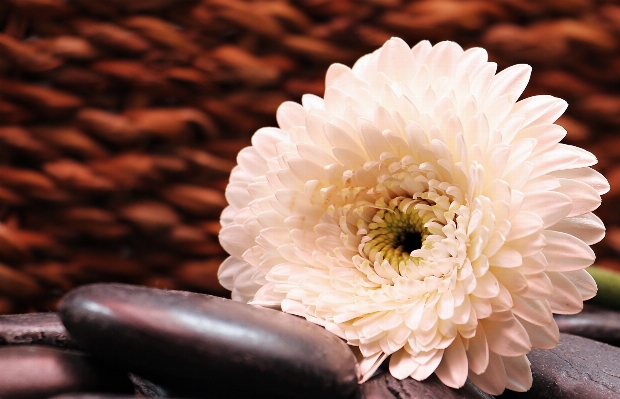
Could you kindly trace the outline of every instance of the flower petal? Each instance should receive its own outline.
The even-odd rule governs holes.
[[[484,391],[492,395],[500,395],[505,389],[507,381],[506,373],[502,358],[501,356],[493,352],[490,352],[489,357],[489,364],[487,368],[483,373],[477,374],[472,371],[469,372],[469,379],[478,387]]]
[[[421,381],[429,377],[436,370],[442,359],[444,352],[444,348],[436,351],[432,357],[425,363],[420,365],[411,375],[412,378],[418,381]]]
[[[562,193],[571,198],[573,205],[572,209],[566,217],[569,217],[581,215],[592,211],[599,207],[601,202],[600,196],[596,190],[587,184],[577,180],[560,178],[559,181],[562,186],[554,190]]]
[[[486,273],[477,279],[477,284],[475,290],[471,293],[474,295],[481,298],[491,298],[497,296],[499,293],[499,284],[496,277],[491,273]]]
[[[555,122],[564,112],[569,105],[564,100],[548,95],[539,95],[537,96],[530,97],[516,103],[512,111],[514,113],[526,115],[526,118],[523,124],[523,127],[533,126],[538,124],[551,123]]]
[[[522,257],[520,252],[512,248],[507,246],[503,246],[492,256],[489,259],[489,265],[506,268],[511,268],[519,266],[522,264]]]
[[[249,175],[252,179],[260,176],[264,176],[267,171],[267,165],[264,158],[260,155],[254,147],[246,147],[240,151],[237,157],[237,161],[239,166],[244,172],[245,174]]]
[[[567,169],[578,162],[580,158],[580,154],[575,151],[573,147],[562,144],[557,144],[549,150],[530,156],[529,161],[537,165],[531,175],[532,179],[558,170]]]
[[[553,312],[559,314],[575,314],[579,312],[583,309],[583,303],[581,298],[581,294],[574,284],[560,272],[546,272],[553,285],[553,290],[552,295],[548,300],[550,306]]]
[[[409,46],[400,38],[392,38],[386,42],[380,51],[377,63],[378,71],[384,73],[390,78],[396,81],[407,81],[413,78],[415,70],[410,67],[415,61],[414,57]]]
[[[528,359],[524,356],[512,357],[501,357],[504,365],[507,378],[506,384],[506,388],[518,392],[526,392],[532,387],[533,379],[530,367],[530,363]]]
[[[547,349],[553,349],[558,345],[560,334],[559,329],[554,319],[552,319],[549,325],[543,326],[532,324],[518,317],[517,318],[519,321],[527,331],[532,343],[532,348]]]
[[[469,340],[467,352],[468,364],[470,370],[475,373],[479,374],[485,371],[488,365],[489,359],[489,350],[484,329],[480,324],[478,324],[475,335]]]
[[[562,273],[577,289],[581,295],[583,301],[593,298],[597,292],[597,285],[593,277],[585,270],[575,270],[573,271],[566,271]]]
[[[542,229],[544,225],[544,223],[541,217],[535,213],[522,211],[517,214],[517,215],[511,222],[511,227],[510,232],[507,237],[507,241],[515,240],[529,235],[534,233]]]
[[[521,209],[524,211],[536,213],[544,222],[543,228],[546,228],[555,224],[567,216],[572,209],[572,203],[571,199],[562,193],[551,191],[544,192],[528,193],[525,197]]]
[[[589,245],[591,245],[599,242],[605,237],[605,227],[602,221],[594,213],[587,213],[585,214],[564,219],[548,228],[551,230],[565,233],[575,237]]]
[[[364,357],[359,363],[361,377],[359,382],[360,384],[365,382],[372,377],[375,372],[387,358],[389,356],[383,352],[379,352],[374,355],[369,357]]]
[[[599,195],[602,195],[608,192],[610,188],[608,181],[604,176],[597,171],[589,167],[578,168],[565,170],[560,170],[550,173],[557,178],[573,179],[587,184],[596,190]]]
[[[441,362],[435,371],[435,373],[440,380],[447,386],[457,389],[464,385],[468,374],[468,365],[467,356],[462,341],[458,335],[454,340],[451,345],[446,348]]]
[[[263,159],[266,160],[277,156],[276,144],[286,140],[288,137],[288,133],[281,129],[268,127],[259,129],[252,137],[252,146]]]
[[[243,268],[250,266],[244,261],[239,259],[232,256],[229,256],[220,266],[218,270],[218,278],[221,285],[228,290],[232,291],[234,287],[233,283],[235,274],[236,274]]]
[[[255,244],[254,238],[247,234],[247,233],[243,226],[239,225],[231,225],[221,228],[219,235],[219,240],[224,250],[233,256],[238,258],[242,258],[244,252],[249,248],[253,247]]]
[[[419,363],[416,362],[412,356],[403,349],[402,349],[394,353],[393,353],[390,359],[389,366],[390,374],[396,378],[400,380],[408,377],[419,367]]]
[[[517,64],[507,68],[498,73],[493,79],[490,87],[486,95],[486,101],[490,102],[499,97],[505,94],[513,94],[515,99],[519,98],[525,89],[530,78],[532,67],[525,64]]]
[[[279,126],[283,130],[289,130],[296,126],[303,126],[305,123],[305,118],[308,112],[300,104],[290,101],[288,101],[281,104],[278,108],[276,116],[277,122]]]
[[[517,316],[531,323],[542,326],[545,326],[550,324],[553,318],[550,306],[546,300],[535,300],[521,297],[518,295],[513,295],[513,299],[514,307],[512,311]]]
[[[503,356],[519,356],[528,353],[531,349],[531,342],[526,330],[523,327],[513,316],[503,320],[496,319],[496,316],[493,315],[488,319],[479,320],[485,330],[490,350]]]
[[[553,288],[551,281],[548,276],[545,272],[540,272],[536,273],[526,274],[526,279],[528,284],[528,288],[523,292],[518,293],[525,298],[538,299],[546,299],[550,297]]]
[[[593,264],[596,256],[590,246],[572,235],[561,232],[548,230],[542,232],[548,242],[542,252],[545,256],[548,262],[548,270],[560,272],[582,269]]]

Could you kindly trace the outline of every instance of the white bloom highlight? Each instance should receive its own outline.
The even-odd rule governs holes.
[[[584,269],[595,261],[590,245],[604,238],[604,224],[592,213],[609,187],[604,177],[591,168],[597,158],[583,149],[559,143],[567,131],[554,123],[567,107],[566,101],[549,96],[537,96],[518,101],[529,79],[531,67],[517,64],[496,74],[496,64],[488,62],[483,48],[464,49],[449,41],[432,46],[427,40],[411,48],[395,37],[378,50],[359,59],[352,69],[336,63],[327,70],[325,98],[305,94],[300,105],[289,101],[281,105],[277,114],[279,128],[261,128],[253,137],[251,146],[241,151],[225,195],[230,204],[222,214],[220,242],[231,255],[218,271],[221,284],[232,291],[233,299],[281,309],[321,325],[359,349],[362,380],[367,379],[390,354],[389,370],[394,377],[422,380],[434,373],[449,387],[460,388],[468,378],[487,393],[499,394],[506,388],[517,391],[529,390],[533,380],[526,355],[533,348],[554,348],[560,336],[551,313],[576,314],[596,292],[596,284]]]

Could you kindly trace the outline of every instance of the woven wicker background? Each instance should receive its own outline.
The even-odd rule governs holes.
[[[279,0],[257,1],[223,0],[7,0],[0,2],[0,236],[0,313],[54,309],[58,297],[75,285],[98,281],[122,281],[158,287],[185,289],[227,295],[217,282],[216,269],[225,255],[217,242],[219,214],[225,205],[223,191],[237,151],[248,143],[252,133],[261,126],[275,125],[275,108],[286,99],[298,101],[303,93],[322,94],[326,66],[336,61],[349,64],[393,36],[400,36],[412,45],[421,40],[453,40],[465,47],[484,46],[501,69],[520,61],[534,66],[533,78],[525,96],[544,93],[559,96],[570,102],[569,112],[560,121],[569,131],[566,141],[590,149],[601,159],[597,168],[608,176],[613,188],[598,212],[610,229],[606,240],[595,247],[601,265],[620,269],[616,259],[620,244],[620,215],[615,204],[620,194],[620,135],[620,6],[614,1],[572,0],[436,0],[416,1],[382,0]]]

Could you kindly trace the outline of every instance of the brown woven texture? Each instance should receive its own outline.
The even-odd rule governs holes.
[[[165,288],[188,289],[225,295],[216,278],[217,267],[225,256],[217,241],[219,214],[226,204],[223,191],[237,151],[248,143],[252,133],[261,126],[274,125],[277,106],[286,99],[299,100],[303,93],[322,94],[324,74],[329,63],[340,62],[350,65],[356,58],[380,46],[391,36],[400,36],[412,45],[421,40],[455,40],[464,47],[484,46],[501,69],[515,63],[530,63],[535,69],[525,96],[552,93],[569,101],[569,111],[560,121],[569,131],[566,141],[592,150],[601,160],[597,168],[608,176],[613,187],[598,213],[610,228],[608,238],[595,248],[601,264],[616,268],[616,248],[620,249],[619,219],[615,204],[620,194],[620,138],[617,133],[620,123],[620,7],[616,2],[584,0],[437,0],[415,1],[383,0],[280,0],[258,1],[222,0],[7,0],[0,2],[0,244],[0,313],[54,309],[58,297],[76,285],[99,281],[121,281]]]

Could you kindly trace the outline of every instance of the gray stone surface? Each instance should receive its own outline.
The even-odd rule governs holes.
[[[586,305],[581,313],[574,315],[556,315],[555,318],[561,332],[576,335],[617,346],[620,346],[620,312],[592,305]]]
[[[456,390],[446,386],[434,375],[421,382],[409,378],[402,380],[398,380],[390,375],[389,372],[385,372],[372,378],[360,387],[356,399],[493,399],[494,397],[481,391],[468,380],[463,388]]]
[[[130,373],[129,377],[134,386],[137,395],[149,398],[167,398],[171,397],[170,393],[162,387],[134,374]]]
[[[128,395],[134,392],[133,387],[125,373],[116,371],[108,366],[97,363],[91,356],[81,352],[34,345],[21,345],[0,347],[0,399],[34,399],[45,398],[63,393],[78,392],[110,392]]]
[[[76,342],[72,340],[61,321],[59,317],[56,313],[48,312],[50,313],[38,313],[7,315],[0,315],[0,345],[30,344],[47,345],[65,348],[77,348]]]
[[[609,345],[584,338],[567,334],[561,334],[559,346],[551,350],[535,350],[528,356],[532,364],[533,386],[531,390],[525,393],[518,393],[507,391],[500,398],[555,399],[615,399],[620,398],[620,349]]]

